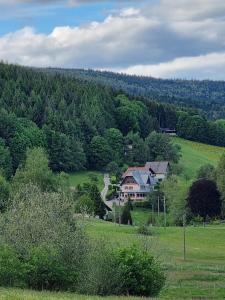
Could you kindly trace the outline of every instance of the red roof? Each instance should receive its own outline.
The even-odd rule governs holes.
[[[128,167],[128,168],[124,174],[123,173],[123,178],[127,176],[129,172],[136,171],[145,171],[149,169],[145,166],[141,166],[143,167]]]

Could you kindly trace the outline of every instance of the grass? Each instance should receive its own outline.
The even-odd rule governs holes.
[[[221,156],[225,151],[225,148],[194,142],[186,140],[176,137],[177,138],[173,138],[175,143],[181,146],[181,150],[182,156],[180,163],[184,166],[184,170],[182,176],[186,178],[190,179],[195,177],[198,170],[202,165],[209,164],[216,166]]]
[[[86,224],[89,235],[95,238],[105,238],[113,244],[126,246],[135,243],[144,243],[148,245],[156,257],[161,261],[167,276],[167,283],[159,298],[162,299],[225,299],[225,256],[224,245],[225,225],[211,225],[204,227],[187,227],[186,234],[186,240],[187,250],[186,261],[183,260],[183,229],[179,227],[170,227],[166,228],[158,227],[152,227],[151,230],[154,236],[141,236],[137,234],[137,227],[121,226],[100,221],[90,221]]]
[[[79,295],[72,293],[48,292],[44,291],[40,292],[27,290],[13,289],[0,288],[0,299],[3,300],[100,300],[103,298],[101,297],[89,296]],[[107,297],[108,300],[116,300],[114,299],[123,300],[123,299],[130,300],[134,300],[139,299],[141,298],[127,297]]]
[[[187,249],[187,254],[186,261],[183,260],[183,229],[178,227],[172,227],[164,228],[156,227],[150,228],[154,236],[141,236],[137,234],[137,227],[119,225],[97,220],[90,219],[86,221],[86,229],[89,236],[93,238],[105,238],[105,240],[113,245],[127,246],[136,243],[140,244],[145,243],[159,260],[160,260],[167,275],[167,282],[165,286],[158,299],[225,299],[225,254],[224,247],[225,225],[209,225],[205,227],[187,227],[186,235]],[[89,296],[82,296],[71,293],[62,293],[36,292],[27,290],[11,289],[0,289],[0,299],[7,300],[38,300],[42,299],[47,300],[69,299],[84,300],[99,300],[104,298]],[[114,300],[140,300],[144,298],[120,297],[110,297],[103,299]]]
[[[185,262],[183,259],[183,229],[178,227],[158,228],[152,228],[153,236],[147,237],[143,237],[137,234],[137,227],[118,225],[107,222],[96,220],[87,220],[86,225],[87,231],[90,237],[97,238],[104,238],[113,245],[117,245],[126,246],[135,243],[145,243],[149,245],[151,251],[161,260],[164,270],[167,275],[167,281],[166,286],[161,293],[159,299],[225,299],[225,267],[224,263],[225,259],[224,243],[225,225],[212,225],[204,227],[188,227],[186,232],[187,242],[187,258]],[[27,290],[11,289],[0,289],[0,299],[6,300],[23,300],[21,299],[37,300],[41,299],[48,300],[66,299],[89,300],[99,300],[104,298],[89,296],[82,296],[71,293],[62,293],[36,292]],[[120,297],[109,297],[108,300],[140,300],[144,298]]]
[[[79,171],[81,172],[77,172],[70,174],[69,175],[69,182],[71,187],[75,187],[80,184],[87,183],[91,181],[91,177],[94,176],[96,177],[98,181],[97,184],[100,191],[104,188],[103,175],[103,173],[96,171]]]

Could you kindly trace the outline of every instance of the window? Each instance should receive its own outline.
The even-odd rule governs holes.
[[[133,186],[131,186],[130,185],[129,190],[133,190]]]

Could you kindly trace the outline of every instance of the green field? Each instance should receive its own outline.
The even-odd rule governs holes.
[[[96,171],[79,171],[81,172],[72,173],[74,174],[69,174],[69,182],[71,187],[75,187],[80,184],[87,183],[91,181],[91,176],[95,175],[98,180],[97,184],[100,191],[102,190],[104,186],[103,177],[103,173]]]
[[[90,237],[95,238],[105,238],[105,240],[113,245],[129,245],[135,243],[145,243],[149,247],[151,252],[160,260],[167,275],[167,282],[165,287],[161,293],[159,299],[225,299],[225,254],[224,247],[225,225],[212,225],[204,227],[188,227],[186,232],[187,244],[187,254],[186,261],[183,260],[183,229],[178,227],[158,228],[151,228],[153,235],[149,237],[144,237],[137,234],[137,227],[121,226],[107,222],[95,220],[87,220],[86,225],[87,231]],[[80,296],[70,293],[54,293],[44,292],[22,291],[14,289],[0,289],[0,299],[15,300],[29,299],[30,300],[42,299],[47,300],[67,299],[88,300],[97,300],[102,298],[90,296]],[[143,298],[109,297],[108,300],[129,299],[143,299]]]
[[[182,156],[180,162],[184,167],[183,177],[190,179],[195,177],[197,171],[202,165],[210,163],[211,164],[216,166],[221,155],[225,152],[225,148],[194,142],[186,140],[177,137],[172,139],[175,141],[173,142],[181,146],[181,150]]]

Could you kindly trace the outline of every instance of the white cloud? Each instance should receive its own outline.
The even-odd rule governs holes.
[[[154,0],[143,8],[127,7],[109,16],[102,22],[93,22],[85,26],[69,27],[55,27],[50,34],[42,34],[37,32],[32,28],[26,27],[21,30],[10,33],[0,38],[0,59],[25,65],[42,66],[74,67],[119,70],[133,74],[142,74],[160,77],[172,77],[225,78],[225,65],[224,61],[225,45],[225,1],[219,0],[162,0],[157,2]],[[72,0],[74,5],[89,3],[96,0]],[[17,2],[24,0],[7,0]],[[47,0],[48,3],[57,1]],[[7,1],[0,0],[0,4]],[[102,2],[107,0],[98,0]]]
[[[102,23],[94,22],[84,27],[57,27],[48,35],[35,33],[34,29],[28,27],[13,33],[8,34],[0,38],[0,58],[11,62],[15,62],[26,65],[41,66],[61,66],[74,67],[79,66],[92,67],[110,65],[114,63],[121,63],[123,59],[131,62],[143,47],[149,46],[143,42],[137,44],[139,38],[148,33],[150,29],[155,27],[158,23],[140,15],[134,15],[130,16],[126,14],[126,16],[109,16]]]
[[[116,71],[133,75],[139,75],[150,76],[160,78],[167,78],[169,77],[180,78],[197,79],[195,78],[204,79],[208,79],[213,78],[219,80],[225,79],[224,75],[225,65],[225,51],[220,53],[211,53],[206,55],[202,55],[195,57],[181,57],[169,62],[152,65],[138,65],[119,70]]]

